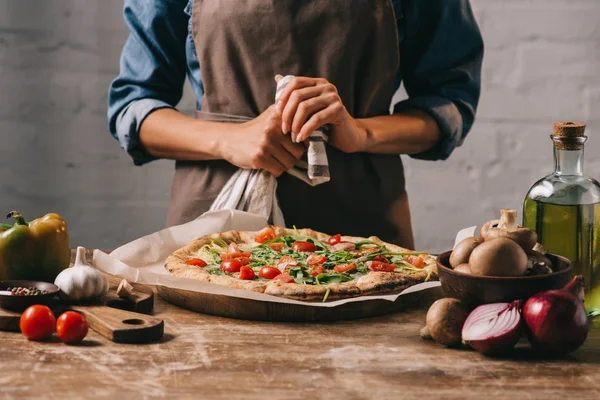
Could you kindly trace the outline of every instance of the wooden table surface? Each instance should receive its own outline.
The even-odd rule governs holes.
[[[69,347],[56,340],[48,342],[29,342],[19,333],[0,332],[0,399],[93,399],[108,398],[119,399],[186,398],[261,399],[406,399],[415,398],[464,399],[468,398],[487,399],[591,399],[600,396],[600,320],[592,325],[587,342],[577,351],[558,360],[535,360],[524,345],[503,359],[487,358],[473,351],[447,349],[419,338],[427,307],[442,294],[437,288],[425,293],[417,304],[405,311],[391,315],[353,321],[311,324],[256,322],[202,315],[172,306],[156,296],[154,313],[165,321],[165,337],[158,343],[143,345],[114,344],[91,331],[82,345]]]

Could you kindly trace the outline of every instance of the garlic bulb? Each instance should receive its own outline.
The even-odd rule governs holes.
[[[87,264],[85,250],[83,247],[78,247],[77,250],[75,263],[73,267],[63,270],[56,278],[54,283],[61,289],[61,291],[68,299],[76,301],[81,300],[90,300],[101,296],[107,292],[109,288],[109,283],[107,277],[98,270]]]

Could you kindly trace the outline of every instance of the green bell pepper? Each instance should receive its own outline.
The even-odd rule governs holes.
[[[66,222],[57,214],[51,213],[28,223],[20,213],[13,211],[8,214],[6,218],[12,218],[16,221],[14,225],[0,224],[0,280],[14,279],[19,280],[34,280],[52,282],[61,271],[69,266],[71,256],[69,235]]]

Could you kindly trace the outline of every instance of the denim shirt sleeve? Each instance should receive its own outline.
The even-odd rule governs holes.
[[[468,0],[400,0],[401,5],[398,23],[402,36],[400,44],[401,64],[400,72],[409,98],[395,105],[394,112],[400,112],[407,109],[419,109],[426,112],[436,120],[441,133],[441,139],[435,147],[423,153],[410,155],[414,158],[429,160],[447,159],[455,148],[462,144],[473,123],[480,94],[480,77],[483,54],[483,41]]]
[[[189,0],[125,0],[124,17],[130,33],[122,52],[120,63],[120,75],[110,84],[108,100],[108,118],[110,131],[120,144],[131,156],[136,165],[141,165],[155,159],[144,151],[139,141],[139,129],[144,119],[154,110],[168,107],[173,108],[181,100],[186,73],[186,38],[188,34],[189,15],[185,11]]]

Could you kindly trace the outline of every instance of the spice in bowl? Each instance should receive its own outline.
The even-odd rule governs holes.
[[[34,287],[9,287],[5,290],[9,292],[13,295],[22,296],[32,296],[43,295],[48,294],[48,291]]]

